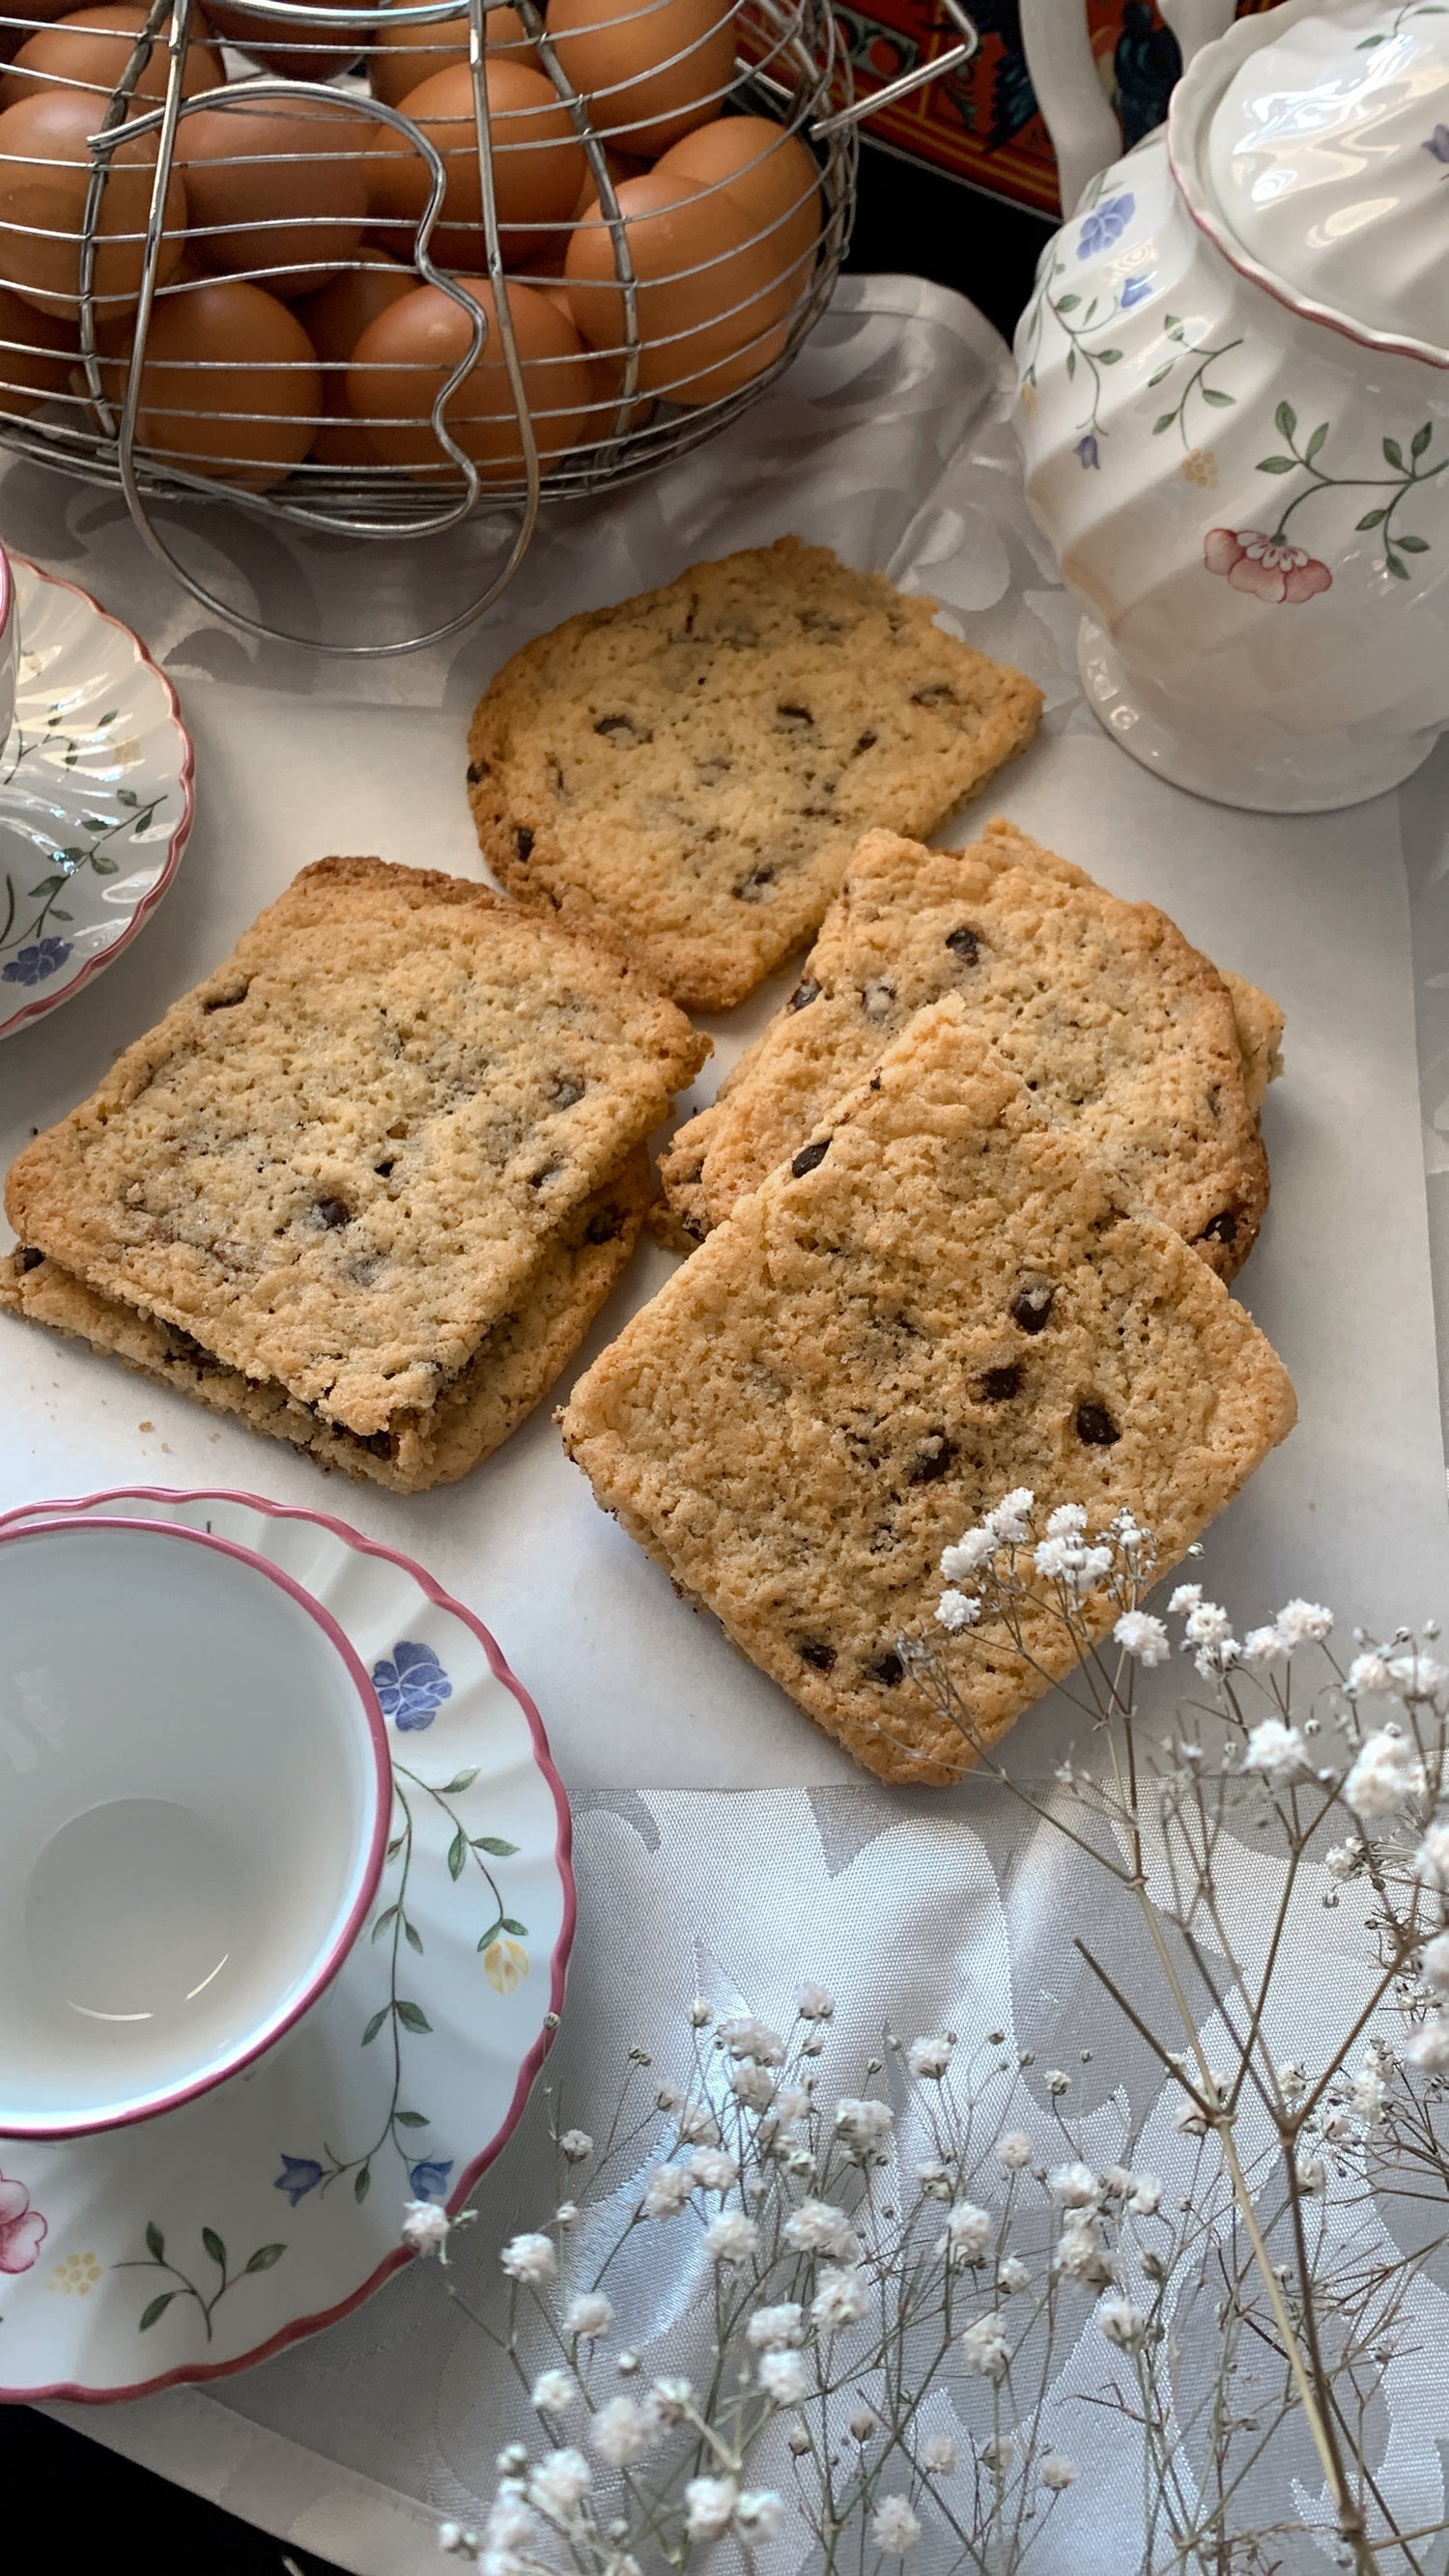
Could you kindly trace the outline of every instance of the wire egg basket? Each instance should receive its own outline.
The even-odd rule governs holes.
[[[295,0],[35,0],[0,19],[0,447],[120,491],[148,547],[206,608],[261,637],[281,634],[215,596],[173,553],[151,513],[155,500],[232,501],[263,518],[357,540],[433,537],[484,513],[498,515],[497,558],[483,593],[444,624],[394,643],[326,646],[355,655],[407,652],[459,632],[500,596],[528,549],[543,500],[583,500],[652,473],[722,432],[786,369],[827,302],[850,236],[859,119],[970,58],[978,38],[957,0],[941,0],[958,38],[899,81],[857,103],[843,39],[827,0],[388,0],[347,7]]]

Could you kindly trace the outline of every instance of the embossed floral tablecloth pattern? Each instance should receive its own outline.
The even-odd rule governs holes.
[[[1348,814],[1278,822],[1188,800],[1116,753],[1081,706],[1072,659],[1076,619],[1026,514],[1002,397],[1004,349],[968,306],[912,279],[850,279],[787,382],[717,447],[597,513],[551,516],[513,594],[447,653],[368,666],[255,647],[206,619],[149,563],[113,498],[15,467],[0,481],[0,529],[135,623],[178,687],[198,744],[198,823],[179,880],[156,922],[85,1000],[10,1043],[0,1063],[0,1151],[65,1110],[308,857],[349,848],[477,872],[460,768],[465,718],[490,669],[525,636],[713,553],[794,529],[939,596],[967,639],[1023,664],[1048,691],[1044,738],[987,799],[1130,895],[1157,898],[1215,957],[1277,990],[1289,1010],[1288,1076],[1268,1105],[1275,1205],[1241,1289],[1295,1373],[1304,1421],[1215,1533],[1208,1571],[1245,1621],[1306,1590],[1371,1623],[1449,1609],[1449,1569],[1429,1241],[1449,1243],[1449,754],[1392,798]],[[542,1411],[470,1485],[407,1502],[319,1481],[311,1466],[38,1337],[7,1357],[0,1504],[129,1481],[229,1482],[328,1507],[420,1559],[486,1619],[539,1702],[577,1811],[581,1914],[566,2021],[549,2068],[574,2117],[588,2119],[634,2040],[666,2059],[681,2002],[695,1987],[778,2016],[801,1974],[825,1975],[841,1999],[830,2081],[849,2092],[887,2020],[900,2031],[1000,2027],[1050,2065],[1094,2049],[1076,2098],[1099,2122],[1104,2161],[1129,2097],[1171,2188],[1173,2137],[1146,2060],[1081,1989],[1062,1926],[1089,1918],[1112,1956],[1101,1884],[992,1783],[892,1796],[861,1780],[596,1511]],[[472,2512],[500,2443],[523,2425],[514,2393],[420,2268],[325,2336],[227,2384],[65,2418],[278,2533],[371,2576],[433,2569],[435,2515]],[[466,594],[477,546],[436,557],[302,547],[268,529],[246,539],[247,597],[287,623],[397,632]],[[1081,2536],[1134,2528],[1116,2446],[1072,2396],[1098,2364],[1070,2355],[1059,2399],[1083,2477],[1038,2562],[1045,2576],[1082,2563]],[[1418,2360],[1392,2377],[1394,2502],[1417,2524],[1441,2513],[1449,2403]],[[482,2191],[483,2217],[459,2257],[481,2280],[513,2225],[536,2223],[539,2101]],[[1017,1768],[1044,1777],[1075,1738],[1070,1712],[1048,1703],[1010,1741]],[[685,2270],[635,2285],[639,2343],[688,2305]],[[644,1252],[582,1355],[600,1347],[670,1265]],[[705,1090],[778,999],[778,986],[723,1023]],[[1295,2053],[1311,2054],[1321,1942],[1293,1999]],[[214,577],[225,572],[220,520],[202,517],[186,540]],[[1442,2348],[1449,2309],[1424,2285],[1422,2353]],[[1248,1870],[1243,1906],[1272,1899]]]

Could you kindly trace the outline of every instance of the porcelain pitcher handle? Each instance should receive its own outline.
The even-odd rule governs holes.
[[[1091,45],[1085,0],[1021,0],[1021,30],[1028,72],[1056,156],[1063,213],[1069,215],[1090,180],[1121,154],[1122,143],[1117,121],[1101,83]],[[1185,67],[1202,47],[1225,32],[1235,16],[1235,0],[1159,0],[1161,15],[1176,35]]]

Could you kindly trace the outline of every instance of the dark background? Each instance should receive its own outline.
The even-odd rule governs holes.
[[[33,2568],[38,2576],[95,2576],[96,2568],[133,2552],[148,2576],[165,2576],[183,2567],[199,2576],[282,2576],[282,2544],[29,2409],[0,2407],[0,2493],[12,2499],[6,2515],[16,2569]],[[1051,233],[1049,223],[864,143],[857,213],[848,269],[916,273],[966,294],[1008,339],[1028,295],[1038,254]],[[28,2494],[36,2516],[28,2558],[21,2559],[19,2499]],[[286,2552],[305,2576],[332,2576],[327,2563],[301,2552]]]

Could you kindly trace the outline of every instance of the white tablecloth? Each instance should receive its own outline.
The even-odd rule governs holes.
[[[1003,397],[1005,351],[969,306],[913,279],[850,279],[786,383],[713,449],[597,512],[549,516],[519,583],[479,629],[438,654],[369,666],[253,646],[205,618],[150,563],[113,499],[16,466],[0,482],[0,531],[136,625],[176,681],[198,748],[198,823],[176,887],[150,930],[82,1000],[9,1043],[0,1059],[0,1153],[64,1111],[305,860],[336,849],[479,872],[461,776],[466,715],[497,661],[562,615],[671,576],[689,559],[795,531],[939,596],[960,633],[1030,670],[1048,692],[1042,739],[986,798],[1129,897],[1152,896],[1215,958],[1272,988],[1288,1008],[1287,1074],[1267,1106],[1274,1207],[1240,1290],[1293,1369],[1303,1421],[1214,1532],[1207,1571],[1246,1623],[1303,1590],[1372,1625],[1449,1607],[1430,1237],[1449,1228],[1449,752],[1396,795],[1346,814],[1279,821],[1195,802],[1134,767],[1081,707],[1073,660],[1074,615],[1025,511]],[[1080,2047],[1085,2004],[1062,1957],[1062,1912],[1103,1904],[992,1784],[890,1796],[862,1780],[595,1509],[543,1410],[471,1483],[411,1501],[332,1484],[329,1507],[421,1559],[486,1618],[538,1700],[577,1809],[582,1912],[564,2031],[550,2066],[578,2117],[632,2039],[667,2055],[669,2022],[697,1977],[777,2011],[800,1973],[825,1973],[841,1992],[840,2090],[882,2027],[1003,2026],[1050,2061]],[[278,2533],[377,2576],[432,2564],[431,2516],[473,2510],[517,2403],[419,2271],[327,2335],[210,2392],[178,2392],[129,2407],[55,2412]],[[317,1470],[67,1348],[6,1337],[0,1504],[133,1479],[239,1484],[303,1503],[318,1494]],[[291,623],[397,631],[463,594],[487,532],[476,531],[440,561],[247,537],[241,598]],[[467,2261],[485,2275],[501,2232],[538,2215],[526,2192],[538,2105],[487,2182]],[[1119,2089],[1150,2105],[1154,2082],[1094,2003],[1090,2096],[1109,2130]],[[1437,2432],[1419,2392],[1401,2454],[1419,2522],[1439,2510]],[[1085,2475],[1062,2533],[1111,2529],[1119,2466],[1075,2436]],[[1045,1775],[1076,1735],[1069,1711],[1048,1702],[1011,1739],[1017,1769]],[[670,1267],[649,1248],[597,1324],[585,1362]],[[698,1097],[779,999],[778,984],[715,1029],[719,1049]],[[220,512],[188,524],[197,557],[216,576],[236,529]]]

